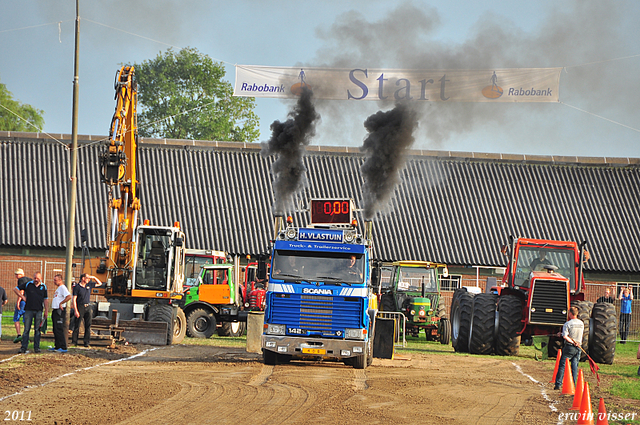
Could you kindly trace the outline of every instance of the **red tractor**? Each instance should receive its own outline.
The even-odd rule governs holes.
[[[241,288],[244,301],[244,306],[245,310],[254,311],[263,311],[265,306],[266,286],[265,288],[266,278],[259,279],[258,272],[259,262],[251,262],[246,266],[244,284]],[[267,270],[269,267],[267,264],[266,266]]]
[[[456,351],[479,354],[518,355],[520,343],[531,346],[534,336],[549,336],[548,356],[555,357],[563,340],[556,335],[568,319],[568,311],[571,306],[579,307],[579,317],[585,324],[582,346],[597,363],[612,364],[615,353],[616,319],[614,306],[609,303],[592,303],[584,300],[583,263],[590,258],[585,249],[586,241],[579,245],[573,242],[518,238],[511,237],[509,246],[504,246],[501,252],[510,258],[501,286],[488,288],[485,293],[474,294],[463,288],[457,290],[454,294],[451,307],[452,333],[452,345]]]

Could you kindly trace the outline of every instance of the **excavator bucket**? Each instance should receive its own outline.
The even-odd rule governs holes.
[[[93,339],[102,339],[105,337],[110,337],[112,347],[117,342],[128,342],[134,344],[161,345],[167,345],[168,341],[168,331],[166,322],[156,322],[136,320],[120,321],[116,312],[114,310],[111,321],[107,318],[97,317],[93,319],[92,328],[97,334]]]
[[[167,328],[168,324],[165,322],[152,322],[146,321],[133,320],[129,321],[122,321],[121,324],[124,329],[122,336],[127,342],[137,344],[160,345],[167,345],[168,341],[168,332]]]

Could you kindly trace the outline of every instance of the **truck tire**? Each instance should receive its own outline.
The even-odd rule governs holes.
[[[451,309],[452,331],[452,343],[453,347],[456,352],[468,352],[469,348],[469,338],[471,326],[471,319],[473,298],[473,294],[469,293],[463,288],[462,288],[455,291]]]
[[[506,295],[498,298],[497,311],[497,324],[495,348],[496,355],[511,356],[517,356],[519,352],[520,341],[521,337],[518,333],[522,328],[522,324],[521,320],[522,314],[522,304],[519,298],[513,295]]]
[[[451,325],[450,321],[446,318],[441,318],[440,320],[439,335],[440,343],[444,345],[448,345],[450,343],[451,339]]]
[[[594,305],[592,310],[591,325],[590,329],[591,333],[589,341],[589,354],[595,362],[605,364],[612,364],[615,356],[616,338],[617,327],[616,324],[616,313],[614,304],[601,302]]]
[[[263,350],[263,361],[265,365],[276,365],[277,363],[278,356],[275,352],[267,350]]]
[[[167,335],[166,344],[169,345],[181,342],[184,337],[184,331],[187,330],[178,328],[179,334],[176,335],[176,327],[185,325],[183,320],[181,324],[177,318],[174,322],[174,307],[170,305],[157,304],[155,305],[150,305],[148,310],[147,321],[163,322],[167,323]],[[182,313],[183,318],[184,316],[182,310],[178,308],[177,310]],[[182,336],[180,339],[180,332]]]
[[[592,311],[594,305],[593,302],[583,301],[571,301],[571,307],[577,307],[579,311],[578,319],[582,321],[584,325],[582,344],[583,349],[589,354],[590,343],[589,345],[590,327],[590,322]],[[587,355],[583,352],[581,352],[581,361],[586,361]]]
[[[209,338],[215,333],[217,325],[215,317],[213,313],[202,308],[198,308],[190,312],[187,321],[187,326],[191,335],[195,338]]]
[[[478,354],[487,355],[492,354],[494,347],[494,342],[496,311],[497,294],[487,293],[482,293],[476,295],[473,299],[473,309],[469,345],[469,352],[472,354]]]
[[[242,336],[245,330],[245,324],[242,322],[223,322],[218,330],[218,335],[220,336],[237,337]]]
[[[387,312],[395,312],[396,310],[395,303],[392,295],[390,294],[383,294],[381,298],[381,310]]]

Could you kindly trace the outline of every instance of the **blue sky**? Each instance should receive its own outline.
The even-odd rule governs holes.
[[[593,1],[412,1],[400,3],[376,1],[302,1],[137,0],[81,1],[79,133],[84,134],[107,135],[114,107],[113,79],[121,64],[140,63],[169,48],[193,47],[226,65],[228,82],[234,82],[234,64],[285,66],[336,66],[435,69],[484,69],[522,67],[567,67],[560,79],[560,104],[471,104],[443,105],[434,103],[421,110],[414,148],[441,150],[578,156],[640,157],[640,29],[640,2],[631,0],[611,2]],[[44,111],[46,133],[71,133],[75,0],[23,0],[0,2],[0,79],[18,100]],[[391,106],[369,102],[328,101],[317,105],[322,118],[312,144],[360,146],[366,134],[362,123],[371,114]],[[286,120],[289,103],[273,99],[256,99],[256,112],[260,118],[261,142],[270,137],[269,125],[275,120]]]

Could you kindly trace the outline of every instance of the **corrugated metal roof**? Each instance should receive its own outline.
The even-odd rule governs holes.
[[[401,174],[402,179],[387,207],[374,218],[375,255],[382,260],[422,259],[461,265],[505,265],[499,248],[510,235],[549,239],[586,241],[593,258],[586,264],[589,271],[640,272],[640,160],[599,160],[572,158],[566,163],[536,157],[537,161],[489,159],[455,158],[450,154],[429,153],[410,157]],[[273,200],[271,166],[275,158],[261,156],[257,145],[221,143],[216,147],[203,143],[192,146],[156,145],[148,140],[139,147],[139,176],[142,205],[141,218],[149,218],[153,224],[170,225],[178,219],[187,235],[187,247],[226,250],[233,254],[256,254],[264,251],[273,232]],[[0,141],[1,182],[0,187],[0,247],[61,248],[65,247],[69,177],[69,153],[64,145],[23,134]],[[364,160],[362,155],[335,148],[324,150],[311,147],[304,161],[307,169],[305,190],[296,195],[295,203],[317,197],[352,197],[360,207],[362,180],[359,170]],[[104,249],[107,223],[107,199],[105,186],[100,182],[98,160],[101,145],[82,143],[78,158],[78,197],[76,247],[80,247],[80,229],[88,228],[90,249]],[[296,223],[306,224],[307,214],[295,213]]]

